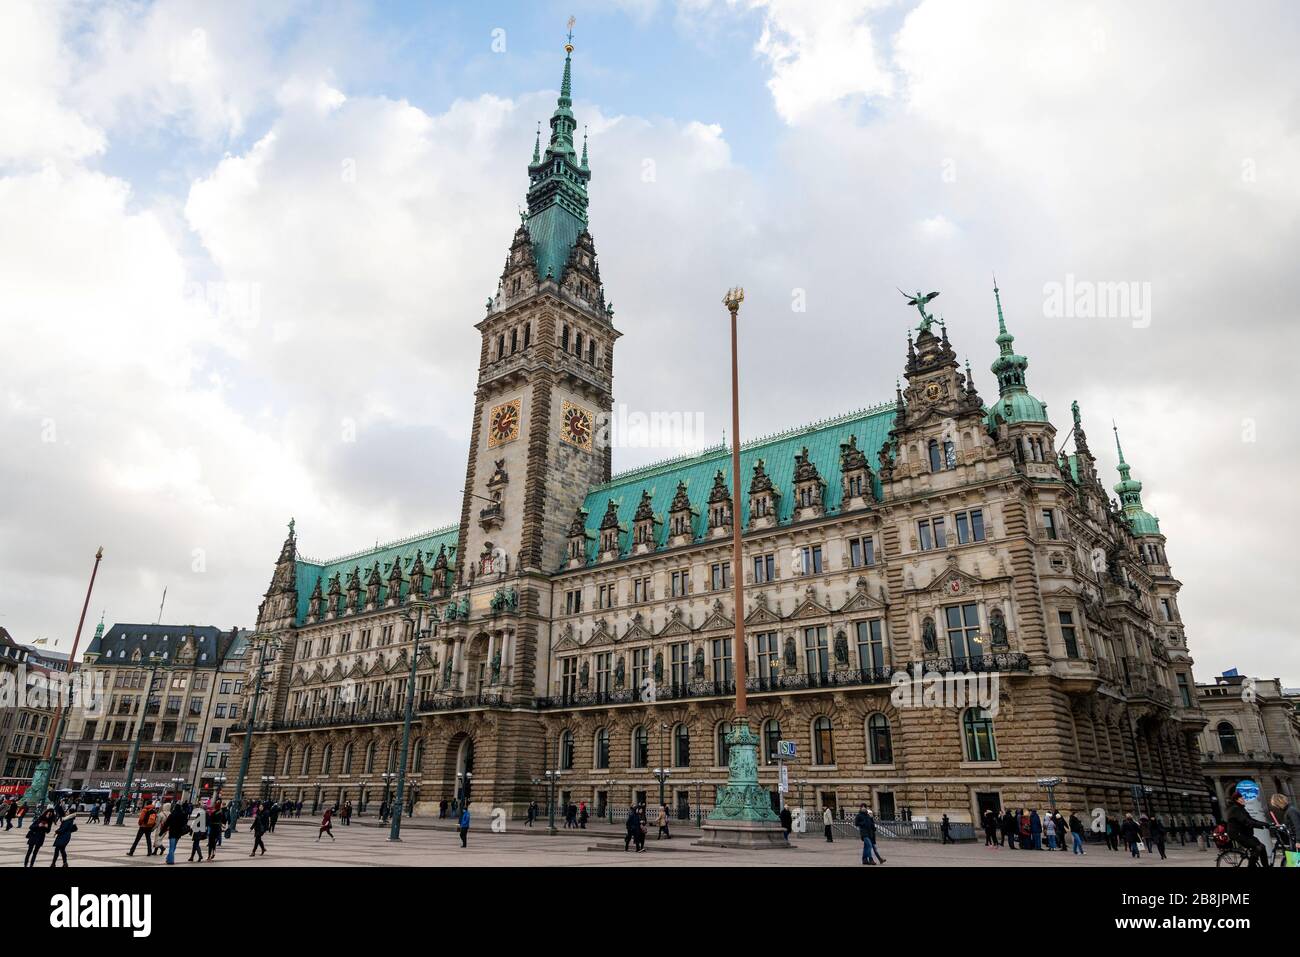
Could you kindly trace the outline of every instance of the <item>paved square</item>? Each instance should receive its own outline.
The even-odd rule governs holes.
[[[249,858],[252,836],[245,821],[237,834],[220,848],[211,863],[185,865],[192,844],[188,838],[178,844],[175,865],[204,868],[305,866],[324,867],[449,866],[671,867],[751,864],[797,866],[860,866],[861,843],[844,837],[827,844],[820,831],[796,837],[790,850],[740,851],[694,847],[699,832],[692,828],[676,829],[672,840],[647,840],[645,853],[623,852],[623,829],[602,824],[548,835],[544,822],[530,828],[513,821],[505,833],[497,834],[482,826],[471,831],[468,849],[462,849],[455,829],[423,820],[405,824],[401,843],[387,842],[388,830],[370,822],[334,827],[335,839],[318,839],[315,820],[280,820],[276,832],[266,836],[267,855]],[[1134,861],[1126,851],[1112,852],[1102,846],[1091,846],[1083,858],[1066,852],[992,850],[979,842],[944,846],[933,842],[886,840],[880,846],[889,866],[1074,867],[1132,867],[1214,866],[1215,853],[1177,844],[1167,847],[1168,861],[1146,854]],[[86,824],[83,817],[68,849],[71,866],[164,866],[162,857],[147,857],[142,845],[133,858],[125,855],[135,837],[135,828]],[[25,831],[0,832],[0,867],[20,867],[26,850]],[[37,865],[49,868],[53,855],[52,840],[46,840]]]

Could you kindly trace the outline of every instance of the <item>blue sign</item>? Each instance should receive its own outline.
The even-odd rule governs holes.
[[[1239,794],[1248,801],[1253,801],[1257,799],[1260,793],[1258,785],[1252,780],[1248,779],[1244,779],[1236,784],[1236,789]]]

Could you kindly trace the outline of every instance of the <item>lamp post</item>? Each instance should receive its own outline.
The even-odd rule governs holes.
[[[277,653],[280,646],[279,640],[271,636],[256,633],[251,640],[257,644],[257,661],[253,700],[248,716],[240,768],[236,781],[235,790],[226,837],[230,837],[235,833],[237,821],[242,811],[243,786],[251,756],[251,744],[259,706],[265,670],[265,653],[268,643]]]
[[[548,783],[548,834],[553,835],[557,833],[555,818],[556,804],[555,793],[559,778],[559,771],[548,769],[543,771]]]
[[[661,807],[665,806],[665,786],[671,774],[671,770],[663,767],[658,767],[653,770],[654,777],[659,782],[659,803]]]
[[[389,801],[390,791],[390,785],[396,780],[396,772],[385,771],[380,774],[384,782],[382,805],[386,807],[388,813],[392,816],[392,807]]]
[[[695,809],[696,827],[700,827],[702,823],[701,792],[702,783],[704,783],[702,779],[696,779],[692,782],[695,785],[696,795]]]
[[[613,825],[613,806],[611,798],[613,793],[613,789],[617,782],[614,778],[606,778],[603,782],[606,788],[605,808],[609,823]]]
[[[740,507],[741,472],[738,367],[738,311],[744,296],[743,288],[733,287],[722,300],[730,315],[732,411],[732,579],[734,591],[734,649],[736,700],[736,717],[726,739],[728,747],[728,780],[719,790],[715,805],[704,827],[703,845],[733,847],[788,847],[789,843],[772,808],[769,796],[758,780],[758,739],[749,726],[746,692],[747,649],[744,626],[744,583],[742,549],[742,517]]]
[[[222,790],[227,778],[224,774],[220,774],[211,778],[214,788],[214,800],[220,800]]]
[[[31,782],[24,797],[24,802],[29,807],[44,803],[53,784],[58,782],[52,780],[53,763],[58,760],[57,756],[60,749],[65,728],[68,702],[66,693],[62,698],[53,736],[48,738],[43,756],[34,769]],[[76,664],[76,657],[80,638],[99,565],[104,551],[101,546],[96,553],[91,575],[68,662],[69,683]]]
[[[182,801],[182,787],[187,783],[187,779],[183,777],[172,777],[171,782],[173,790],[173,801],[178,802]]]
[[[136,733],[129,756],[125,777],[126,783],[119,805],[116,826],[123,826],[137,761],[145,721],[149,708],[149,704],[156,673],[162,665],[163,658],[156,654],[151,654],[148,659],[149,677],[136,729]]]
[[[412,652],[408,680],[404,721],[392,822],[389,841],[400,841],[400,828],[410,741],[411,728],[413,719],[417,668],[420,655],[425,649],[424,642],[429,633],[421,629],[424,608],[430,603],[422,600],[411,601],[416,613],[412,626]]]
[[[461,793],[461,805],[462,810],[469,807],[470,791],[472,783],[473,773],[469,771],[457,772],[457,778]]]
[[[260,779],[262,786],[260,796],[262,801],[266,801],[270,799],[272,788],[276,779],[275,775],[262,775]]]

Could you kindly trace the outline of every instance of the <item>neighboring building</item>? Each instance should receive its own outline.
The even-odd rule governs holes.
[[[142,735],[134,776],[146,794],[158,795],[177,787],[206,791],[214,784],[202,763],[205,746],[216,727],[224,740],[228,721],[215,718],[218,704],[230,706],[242,691],[231,684],[223,695],[220,670],[231,648],[239,642],[238,629],[224,631],[212,626],[153,624],[116,624],[105,632],[101,621],[80,665],[103,682],[107,703],[99,714],[80,708],[71,709],[63,745],[64,768],[59,785],[74,791],[105,790],[117,793],[125,784],[130,751],[140,729]],[[158,666],[151,684],[150,656],[157,656]]]
[[[6,706],[0,707],[0,798],[18,797],[25,793],[37,764],[44,756],[48,738],[57,713],[49,697],[40,695],[25,699],[26,703],[36,702],[38,706],[16,707],[6,700]],[[6,693],[17,693],[19,680],[29,686],[46,681],[53,670],[46,658],[33,649],[16,643],[5,629],[0,628],[0,668],[6,683]]]
[[[1164,537],[1121,453],[1118,503],[1108,500],[1075,405],[1065,454],[1043,403],[1031,396],[995,291],[997,399],[985,404],[942,327],[927,314],[906,341],[905,385],[891,402],[745,444],[738,503],[724,447],[615,475],[599,428],[613,404],[614,327],[587,221],[588,155],[575,147],[568,55],[548,145],[536,144],[528,171],[528,210],[514,235],[499,285],[476,327],[483,336],[460,524],[330,561],[300,558],[292,522],[257,618],[268,661],[248,778],[275,777],[274,792],[309,802],[377,803],[398,760],[416,596],[435,605],[428,650],[419,656],[410,780],[417,805],[469,794],[472,804],[522,814],[546,768],[559,769],[562,797],[597,809],[658,796],[654,767],[669,767],[668,799],[675,807],[713,802],[713,787],[726,781],[725,733],[733,712],[733,656],[748,656],[750,719],[762,738],[761,781],[775,787],[777,739],[797,742],[790,799],[849,808],[869,801],[884,818],[905,811],[971,821],[988,808],[1044,805],[1038,776],[1060,776],[1059,806],[1123,812],[1141,795],[1146,806],[1176,816],[1208,813],[1195,741],[1203,725]],[[975,707],[895,707],[891,679],[916,664],[933,671],[996,674],[1001,684],[995,715]],[[732,517],[745,523],[744,567],[730,567]],[[833,344],[847,375],[853,351],[881,347],[863,329],[863,341]],[[734,615],[745,616],[748,647],[732,648]],[[744,575],[745,607],[733,608],[732,574]],[[673,344],[639,362],[671,362]],[[259,658],[249,655],[249,691]]]
[[[1202,734],[1202,767],[1209,790],[1216,798],[1216,816],[1227,807],[1228,796],[1237,782],[1249,777],[1259,785],[1264,807],[1273,793],[1282,793],[1294,802],[1300,795],[1300,713],[1278,679],[1253,679],[1237,675],[1219,676],[1213,684],[1198,684],[1195,690],[1208,723]]]

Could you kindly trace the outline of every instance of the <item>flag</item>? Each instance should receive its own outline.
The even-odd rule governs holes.
[[[1235,677],[1239,675],[1238,669],[1233,668],[1223,672],[1221,676],[1226,677]]]

